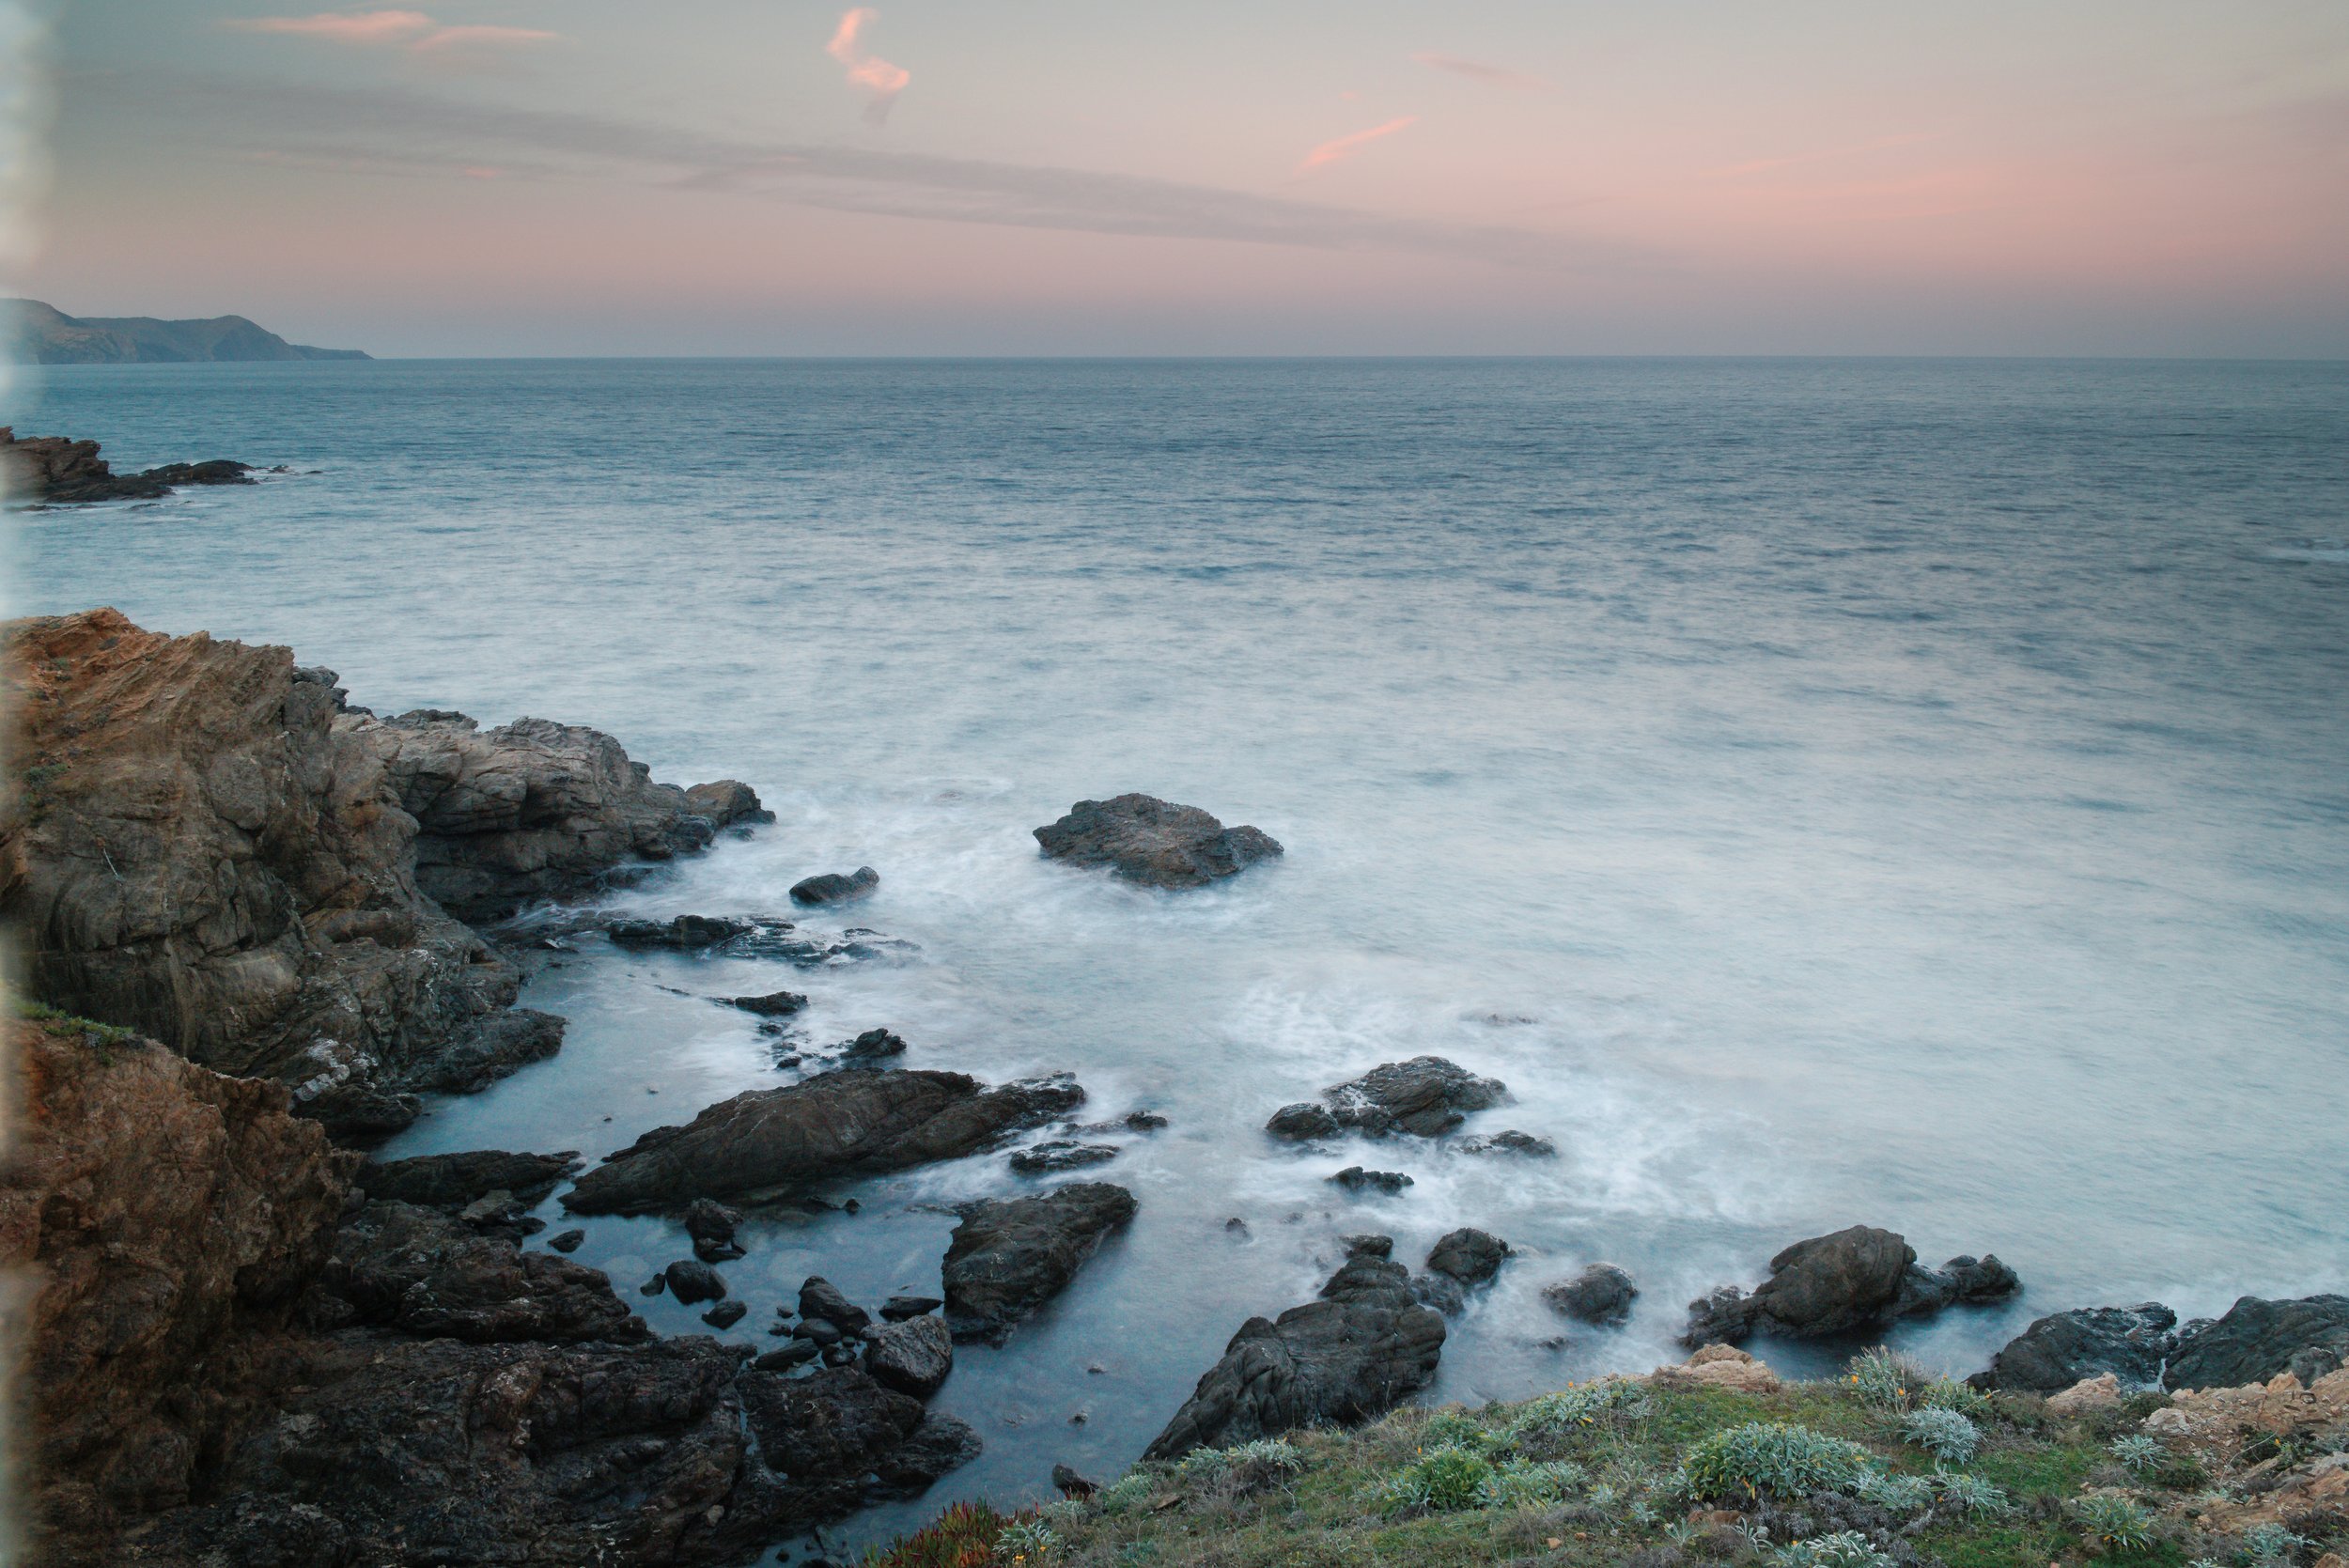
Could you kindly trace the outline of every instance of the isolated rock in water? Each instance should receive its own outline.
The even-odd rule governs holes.
[[[1988,1370],[1969,1380],[1981,1387],[2053,1393],[2105,1373],[2114,1374],[2123,1384],[2135,1388],[2158,1386],[2164,1363],[2176,1343],[2177,1314],[2162,1304],[2150,1302],[2132,1307],[2077,1309],[2040,1318],[1996,1354]]]
[[[1082,1182],[1036,1196],[979,1202],[965,1206],[941,1267],[947,1321],[955,1339],[1001,1343],[1012,1327],[1040,1305],[1064,1291],[1107,1234],[1129,1222],[1139,1205],[1123,1187]]]
[[[2170,1390],[2218,1388],[2267,1382],[2287,1371],[2306,1386],[2341,1368],[2349,1358],[2349,1296],[2321,1295],[2296,1299],[2271,1300],[2251,1296],[2240,1297],[2220,1319],[2182,1337],[2163,1382]]]
[[[1952,1304],[1985,1305],[2008,1298],[2021,1292],[2021,1281],[2014,1270],[1992,1254],[1980,1258],[1963,1255],[1948,1260],[1938,1271],[1910,1265],[1891,1310],[1894,1316],[1926,1315]]]
[[[1556,1311],[1567,1316],[1596,1325],[1619,1323],[1627,1318],[1638,1291],[1631,1276],[1620,1266],[1602,1262],[1591,1264],[1571,1279],[1544,1287],[1542,1298]]]
[[[1858,1226],[1797,1243],[1770,1260],[1771,1277],[1749,1295],[1726,1286],[1691,1304],[1683,1344],[1736,1343],[1757,1327],[1797,1338],[1825,1336],[1880,1327],[1896,1316],[1933,1311],[1953,1300],[1997,1300],[2021,1288],[2012,1272],[1995,1259],[1956,1258],[1940,1273],[1914,1268],[1915,1253],[1900,1234],[1873,1227]]]
[[[681,1218],[683,1226],[692,1242],[696,1258],[705,1263],[718,1263],[744,1256],[744,1250],[736,1242],[735,1232],[740,1220],[739,1213],[708,1199],[697,1199],[687,1206]]]
[[[1382,1259],[1391,1257],[1393,1246],[1392,1237],[1380,1234],[1357,1234],[1341,1236],[1341,1243],[1347,1256],[1366,1255]]]
[[[696,1197],[760,1199],[784,1196],[826,1178],[895,1171],[972,1153],[1007,1135],[1066,1114],[1084,1100],[1083,1090],[1066,1078],[1029,1080],[989,1088],[962,1074],[910,1069],[828,1074],[780,1089],[749,1092],[704,1110],[689,1126],[658,1127],[584,1175],[561,1201],[580,1213],[635,1212],[680,1206]]]
[[[1723,1344],[1703,1345],[1681,1365],[1657,1368],[1653,1374],[1655,1382],[1668,1388],[1710,1389],[1747,1393],[1767,1393],[1779,1389],[1781,1381],[1769,1368],[1747,1352]]]
[[[682,915],[664,922],[646,919],[614,919],[605,925],[606,936],[617,946],[634,949],[667,949],[680,951],[699,951],[753,934],[760,928],[757,923],[738,918]]]
[[[1409,1175],[1399,1172],[1371,1171],[1360,1166],[1350,1166],[1326,1178],[1330,1182],[1350,1192],[1375,1190],[1392,1195],[1415,1184]]]
[[[1057,822],[1033,831],[1045,858],[1082,866],[1106,866],[1124,878],[1155,887],[1172,889],[1196,887],[1234,874],[1256,861],[1283,854],[1282,845],[1252,826],[1224,829],[1218,819],[1199,808],[1174,805],[1142,794],[1126,794],[1105,801],[1080,800]]]
[[[1275,1137],[1292,1141],[1306,1141],[1336,1136],[1343,1130],[1334,1114],[1327,1107],[1312,1102],[1299,1102],[1282,1108],[1268,1120],[1266,1130]]]
[[[0,427],[0,489],[10,501],[47,505],[160,498],[179,485],[252,485],[252,465],[225,459],[169,464],[134,474],[115,475],[108,462],[98,457],[100,442],[57,437],[17,438],[10,427]]]
[[[697,1259],[673,1261],[662,1270],[669,1291],[680,1303],[691,1304],[703,1300],[723,1298],[728,1294],[724,1281],[711,1265]]]
[[[1075,1169],[1113,1160],[1121,1151],[1113,1145],[1085,1144],[1066,1140],[1054,1140],[1012,1154],[1009,1162],[1012,1171],[1023,1174],[1042,1174]]]
[[[683,792],[686,811],[708,819],[716,830],[740,824],[771,823],[776,819],[773,812],[763,807],[754,790],[740,781],[723,780],[689,787]]]
[[[798,1296],[798,1307],[803,1318],[830,1324],[843,1334],[854,1333],[866,1327],[871,1321],[869,1314],[822,1276],[810,1276],[803,1281]]]
[[[830,873],[810,877],[793,885],[789,891],[793,902],[804,905],[826,905],[848,901],[865,896],[878,887],[879,880],[878,871],[866,865],[848,875]]]
[[[1500,1238],[1481,1230],[1464,1227],[1447,1234],[1437,1242],[1425,1262],[1429,1271],[1447,1276],[1465,1285],[1479,1285],[1492,1279],[1511,1253],[1511,1248]]]
[[[571,1229],[558,1234],[548,1239],[547,1247],[561,1253],[574,1252],[586,1240],[586,1233],[582,1229]]]
[[[298,1108],[349,1137],[380,1136],[413,1120],[418,1092],[470,1090],[559,1046],[561,1019],[510,1011],[521,976],[418,889],[421,831],[404,804],[388,729],[346,706],[329,670],[297,667],[288,649],[145,632],[111,609],[8,624],[5,653],[21,733],[12,764],[23,784],[20,809],[0,835],[0,920],[16,928],[27,991],[65,1011],[141,1031],[196,1062],[237,1076],[271,1078],[291,1089]]]
[[[461,1207],[494,1191],[506,1191],[516,1198],[536,1202],[583,1163],[573,1150],[546,1155],[483,1150],[424,1156],[360,1166],[352,1181],[372,1199],[436,1207]]]
[[[702,1321],[708,1326],[723,1329],[733,1326],[748,1313],[748,1306],[736,1298],[719,1302],[702,1315]]]
[[[1458,1127],[1468,1113],[1501,1104],[1509,1091],[1501,1080],[1479,1077],[1444,1059],[1425,1055],[1401,1063],[1382,1064],[1357,1079],[1326,1091],[1336,1122],[1377,1137],[1394,1130],[1432,1138]]]
[[[1486,1136],[1478,1136],[1463,1140],[1459,1145],[1461,1152],[1473,1155],[1506,1154],[1532,1157],[1555,1157],[1558,1152],[1555,1143],[1549,1139],[1511,1129]]]
[[[884,1321],[897,1322],[935,1312],[944,1304],[941,1298],[901,1295],[889,1297],[879,1309],[879,1315]]]
[[[1099,1489],[1097,1483],[1083,1476],[1064,1463],[1056,1463],[1051,1472],[1052,1484],[1064,1497],[1081,1499],[1094,1496]]]
[[[953,1364],[952,1339],[945,1322],[934,1315],[919,1315],[885,1325],[867,1333],[864,1364],[867,1374],[883,1386],[926,1401],[935,1393],[950,1374]]]
[[[1121,1121],[1128,1130],[1140,1132],[1159,1130],[1169,1126],[1170,1121],[1166,1115],[1151,1110],[1138,1110],[1128,1113]]]
[[[1145,1459],[1170,1461],[1201,1447],[1224,1447],[1321,1423],[1359,1423],[1385,1413],[1433,1380],[1445,1337],[1443,1319],[1413,1299],[1406,1267],[1362,1251],[1348,1259],[1323,1287],[1320,1299],[1284,1312],[1274,1321],[1252,1317],[1235,1334],[1221,1360],[1201,1378],[1192,1394],[1144,1453]]]
[[[809,999],[802,994],[781,990],[768,994],[755,996],[741,996],[726,999],[732,1006],[757,1016],[767,1017],[787,1017],[803,1010],[809,1005]]]
[[[846,1063],[871,1063],[905,1054],[909,1046],[904,1039],[889,1030],[877,1028],[863,1032],[838,1048],[839,1058]]]

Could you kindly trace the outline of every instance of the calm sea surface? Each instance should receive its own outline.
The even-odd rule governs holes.
[[[1927,1260],[1994,1250],[2028,1281],[2022,1303],[1902,1331],[1921,1358],[1962,1373],[2037,1312],[2154,1296],[2204,1313],[2234,1297],[2349,1286],[2349,368],[2303,365],[1704,362],[388,363],[61,368],[14,398],[18,429],[99,438],[119,467],[224,455],[296,470],[257,487],[20,521],[13,613],[115,604],[148,627],[291,644],[381,712],[426,706],[597,724],[671,781],[751,780],[781,820],[614,900],[643,912],[778,912],[798,877],[872,863],[883,887],[849,918],[920,944],[917,962],[810,974],[588,951],[525,998],[572,1020],[562,1055],[420,1122],[388,1155],[490,1145],[604,1153],[739,1090],[784,1082],[748,1018],[700,998],[786,984],[811,991],[816,1042],[886,1024],[913,1042],[907,1063],[1003,1076],[1073,1068],[1104,1117],[1149,1105],[1173,1119],[1097,1172],[1139,1194],[1138,1221],[1004,1349],[965,1348],[939,1404],[979,1427],[987,1455],[865,1535],[964,1495],[1038,1497],[1055,1460],[1105,1478],[1134,1458],[1243,1319],[1309,1299],[1346,1231],[1388,1230],[1414,1265],[1446,1228],[1486,1226],[1522,1253],[1454,1328],[1433,1399],[1477,1401],[1664,1359],[1685,1301],[1801,1236],[1859,1221],[1901,1229]],[[1020,1189],[1000,1154],[854,1188],[863,1213],[761,1222],[730,1274],[751,1342],[811,1271],[863,1297],[935,1287],[955,1199]],[[1517,1103],[1477,1120],[1555,1138],[1555,1162],[1481,1159],[1418,1144],[1299,1152],[1261,1136],[1271,1110],[1377,1063],[1426,1051],[1503,1078]],[[1131,789],[1196,803],[1283,840],[1288,858],[1207,892],[1153,895],[1038,862],[1028,831],[1076,800]],[[1563,1331],[1537,1288],[1598,1257],[1631,1267],[1644,1294],[1626,1329]],[[627,1292],[685,1246],[666,1221],[599,1219],[582,1253]],[[1416,1177],[1402,1197],[1345,1200],[1321,1178],[1361,1158]],[[701,1331],[667,1296],[640,1302],[661,1331]]]

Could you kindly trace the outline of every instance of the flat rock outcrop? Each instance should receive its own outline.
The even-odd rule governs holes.
[[[1914,1250],[1900,1234],[1874,1227],[1857,1226],[1794,1244],[1770,1260],[1771,1277],[1749,1294],[1729,1285],[1689,1304],[1689,1319],[1681,1343],[1692,1348],[1713,1343],[1735,1344],[1758,1328],[1796,1338],[1822,1337],[1877,1327],[1898,1317],[1933,1312],[1952,1303],[1981,1304],[2006,1298],[2021,1289],[2019,1279],[1994,1257],[1952,1259],[1940,1271],[1918,1268]]]
[[[1079,800],[1056,822],[1033,831],[1045,858],[1081,866],[1107,867],[1123,879],[1163,889],[1193,888],[1235,874],[1255,862],[1283,855],[1282,845],[1250,825],[1226,830],[1217,818],[1200,808],[1177,805],[1142,794],[1124,794],[1106,800]]]
[[[2129,1307],[2077,1309],[2038,1318],[1994,1357],[1990,1368],[1971,1380],[1981,1387],[2053,1393],[2109,1373],[2124,1387],[2157,1387],[2166,1359],[2176,1344],[2177,1315],[2164,1305],[2150,1302]]]
[[[1252,1318],[1234,1335],[1221,1359],[1202,1377],[1193,1393],[1143,1454],[1147,1460],[1173,1460],[1199,1447],[1224,1447],[1322,1422],[1359,1423],[1386,1412],[1434,1379],[1446,1332],[1441,1316],[1413,1299],[1408,1269],[1364,1248],[1351,1255],[1323,1287],[1318,1300],[1283,1312],[1277,1319]]]
[[[1001,1343],[1015,1324],[1066,1289],[1106,1235],[1128,1222],[1139,1207],[1130,1191],[1108,1183],[1079,1183],[1032,1197],[982,1201],[966,1205],[944,1259],[942,1270],[946,1321],[956,1340]]]
[[[616,1297],[607,1275],[552,1252],[520,1250],[509,1236],[478,1234],[443,1212],[400,1202],[370,1202],[340,1228],[304,1313],[316,1327],[386,1326],[419,1338],[447,1337],[472,1343],[612,1341],[625,1343],[647,1339],[647,1327]]]
[[[179,486],[252,485],[252,465],[225,459],[169,464],[132,474],[115,474],[107,461],[99,457],[100,442],[58,437],[16,438],[11,427],[0,426],[0,489],[8,500],[39,505],[77,504],[118,500],[161,498]]]
[[[579,1168],[582,1162],[573,1150],[546,1155],[487,1150],[438,1154],[361,1165],[352,1181],[372,1199],[428,1206],[460,1208],[497,1190],[536,1202]]]
[[[908,1070],[834,1072],[779,1089],[752,1091],[705,1109],[691,1124],[656,1128],[584,1174],[562,1201],[567,1207],[580,1213],[643,1212],[683,1205],[697,1198],[758,1200],[785,1195],[825,1179],[894,1171],[973,1153],[1010,1134],[1065,1115],[1085,1098],[1081,1088],[1066,1078],[1019,1081],[990,1088],[957,1072]]]
[[[1469,1113],[1501,1104],[1508,1096],[1507,1086],[1499,1079],[1480,1077],[1440,1057],[1424,1056],[1380,1065],[1354,1080],[1333,1086],[1324,1092],[1324,1104],[1301,1102],[1282,1108],[1269,1119],[1266,1130],[1277,1137],[1296,1141],[1331,1137],[1349,1127],[1377,1138],[1397,1132],[1424,1137],[1437,1137],[1461,1126]]]

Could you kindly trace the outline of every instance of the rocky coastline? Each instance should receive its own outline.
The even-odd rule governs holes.
[[[161,499],[183,486],[249,485],[254,483],[254,465],[224,458],[165,464],[132,474],[116,474],[107,461],[98,456],[101,443],[61,437],[17,437],[10,427],[0,427],[0,491],[10,501],[35,506],[86,504],[110,501]]]
[[[1080,1124],[1086,1090],[1067,1075],[988,1084],[962,1073],[899,1064],[907,1043],[885,1029],[792,1056],[798,1081],[736,1095],[605,1154],[481,1150],[372,1164],[366,1151],[417,1116],[422,1094],[472,1092],[561,1049],[563,1019],[515,1006],[536,928],[501,924],[549,903],[592,896],[771,819],[748,784],[663,784],[599,731],[528,718],[492,730],[437,709],[379,717],[287,649],[153,633],[104,610],[12,623],[0,637],[19,725],[17,787],[0,825],[0,912],[17,931],[29,1001],[8,1025],[21,1134],[0,1175],[0,1246],[27,1281],[11,1310],[33,1433],[29,1517],[37,1560],[60,1563],[734,1562],[876,1499],[914,1496],[979,1452],[979,1434],[931,1405],[962,1345],[1005,1343],[1143,1211],[1127,1187],[1068,1176],[1166,1122],[1147,1110]],[[1505,1270],[1534,1267],[1501,1236],[1460,1224],[1413,1271],[1384,1234],[1359,1234],[1312,1301],[1243,1322],[1142,1457],[1151,1465],[1387,1420],[1433,1382],[1455,1319]],[[864,1306],[810,1277],[764,1351],[697,1335],[663,1339],[528,1208],[550,1194],[574,1215],[671,1214],[693,1250],[636,1288],[695,1302],[714,1328],[746,1315],[724,1280],[744,1210],[808,1202],[840,1182],[985,1154],[1049,1129],[1011,1160],[1034,1189],[962,1207],[935,1294]],[[2184,1324],[2157,1303],[2042,1315],[1969,1381],[1980,1396],[2116,1405],[2135,1392],[2331,1387],[2349,1354],[2349,1297],[2244,1298],[2219,1320]],[[1766,1393],[1777,1381],[1736,1344],[1753,1338],[1869,1344],[1896,1322],[2015,1299],[2024,1281],[1992,1254],[1925,1266],[1901,1234],[1859,1224],[1786,1247],[1751,1291],[1728,1284],[1689,1304],[1678,1386]],[[1507,1084],[1432,1056],[1373,1065],[1314,1100],[1262,1110],[1268,1149],[1401,1165],[1441,1144],[1497,1159],[1555,1157],[1540,1129],[1468,1130],[1512,1101]],[[1283,852],[1266,834],[1143,796],[1116,796],[1036,831],[1043,857],[1169,892],[1200,888]],[[879,932],[817,939],[772,915],[628,922],[589,914],[569,925],[626,949],[731,954],[804,967],[889,955]],[[1619,1328],[1641,1293],[1626,1270],[1587,1259],[1540,1292],[1578,1334]],[[782,1027],[808,999],[781,990],[712,1000]],[[1409,1173],[1350,1163],[1330,1179],[1411,1203]],[[812,903],[862,896],[880,875],[866,867],[805,882]]]

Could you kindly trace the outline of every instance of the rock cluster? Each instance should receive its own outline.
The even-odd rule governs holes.
[[[1468,1113],[1499,1105],[1508,1097],[1507,1086],[1498,1079],[1480,1077],[1440,1057],[1424,1056],[1381,1065],[1357,1079],[1324,1091],[1324,1103],[1301,1102],[1282,1108],[1269,1119],[1266,1129],[1277,1138],[1298,1141],[1332,1137],[1350,1127],[1376,1138],[1395,1132],[1435,1138],[1461,1126]],[[1555,1152],[1545,1141],[1511,1132],[1496,1137],[1492,1146],[1517,1152]]]
[[[2263,1384],[2285,1374],[2307,1386],[2339,1371],[2349,1358],[2349,1296],[2321,1295],[2293,1300],[2241,1296],[2221,1318],[2181,1324],[2175,1312],[2159,1303],[2071,1310],[2037,1319],[1995,1356],[1989,1368],[1970,1380],[1979,1387],[2053,1393],[2109,1374],[2119,1389],[2194,1389]]]
[[[1713,1343],[1736,1343],[1759,1328],[1794,1338],[1813,1338],[1878,1328],[1899,1317],[1929,1313],[1952,1303],[1981,1304],[2005,1299],[2021,1290],[2018,1278],[1995,1257],[1954,1257],[1938,1271],[1918,1267],[1915,1252],[1900,1234],[1874,1227],[1857,1226],[1794,1244],[1770,1260],[1771,1276],[1750,1294],[1727,1285],[1689,1304],[1689,1318],[1681,1342],[1691,1348]]]
[[[1163,889],[1190,889],[1233,875],[1257,861],[1281,856],[1283,846],[1251,825],[1227,829],[1215,817],[1200,808],[1176,805],[1145,795],[1129,793],[1105,800],[1080,800],[1056,822],[1033,831],[1044,857],[1080,866],[1105,867],[1123,879]]]
[[[179,486],[239,485],[254,483],[251,465],[226,459],[163,465],[134,474],[115,475],[109,463],[99,457],[100,442],[57,437],[17,438],[10,427],[0,427],[0,488],[9,499],[45,505],[161,498]]]

